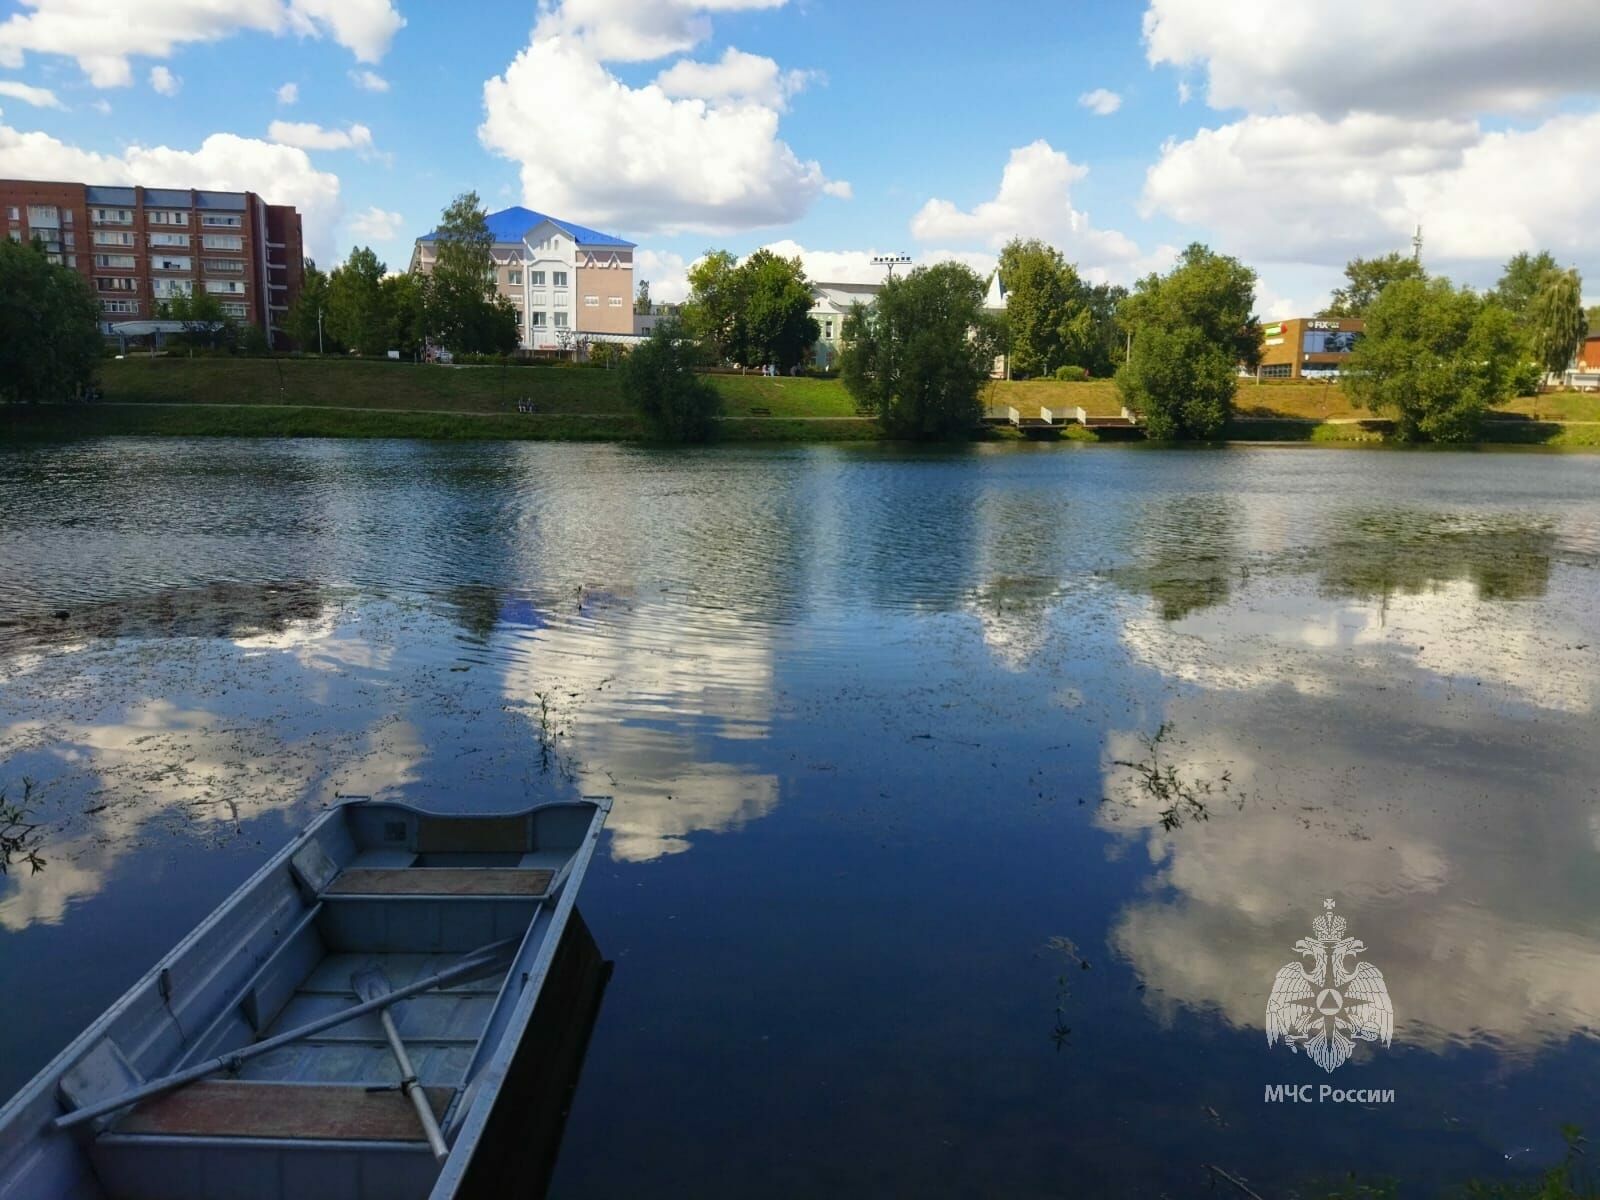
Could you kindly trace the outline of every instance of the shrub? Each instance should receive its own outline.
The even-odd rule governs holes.
[[[1054,373],[1054,378],[1059,381],[1070,382],[1081,382],[1089,379],[1089,373],[1084,367],[1075,365],[1064,365],[1057,368]]]
[[[692,341],[675,321],[664,321],[657,325],[649,340],[632,351],[621,363],[623,397],[638,413],[649,437],[674,444],[710,441],[722,406],[721,392],[695,372],[697,352]]]

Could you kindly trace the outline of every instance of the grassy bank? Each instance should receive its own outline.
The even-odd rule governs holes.
[[[98,405],[0,408],[0,434],[16,438],[122,435],[362,437],[529,440],[637,440],[642,431],[623,403],[619,372],[567,367],[427,367],[410,364],[329,359],[134,358],[105,363],[101,379],[105,400]],[[720,375],[707,376],[724,397],[723,441],[858,441],[878,438],[877,425],[861,419],[839,380]],[[1241,384],[1236,418],[1227,431],[1227,440],[1361,445],[1384,442],[1389,426],[1352,407],[1336,384],[1246,381]],[[1486,422],[1482,442],[1567,447],[1600,447],[1600,425],[1564,424],[1600,420],[1600,396],[1561,394],[1518,400]],[[1082,406],[1090,415],[1116,415],[1121,399],[1110,380],[1073,383],[1051,381],[995,382],[986,391],[985,403],[992,414],[1014,407],[1024,416]],[[1073,427],[1060,435],[1076,441],[1104,440],[1096,431]],[[988,431],[995,439],[1020,436],[1008,427]],[[521,402],[532,402],[535,413],[518,413]]]

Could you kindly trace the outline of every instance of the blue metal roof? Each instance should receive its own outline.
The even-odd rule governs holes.
[[[578,246],[607,246],[621,248],[633,248],[635,243],[519,206],[515,206],[486,215],[486,224],[496,244],[520,242],[531,229],[546,221],[553,223],[571,235]],[[431,231],[418,240],[433,241],[437,236],[437,231]]]

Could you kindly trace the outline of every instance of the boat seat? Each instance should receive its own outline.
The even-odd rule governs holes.
[[[114,1126],[114,1135],[141,1135],[407,1142],[426,1140],[413,1103],[397,1089],[372,1091],[363,1086],[202,1080],[142,1103]],[[428,1087],[423,1090],[441,1123],[453,1095],[453,1088]]]
[[[425,867],[401,868],[349,868],[340,873],[325,889],[324,894],[330,896],[497,896],[538,897],[547,893],[555,874],[549,869]]]

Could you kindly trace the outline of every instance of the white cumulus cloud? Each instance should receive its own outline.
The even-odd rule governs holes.
[[[994,198],[965,211],[946,199],[930,199],[912,219],[911,234],[924,244],[984,247],[994,252],[1014,237],[1040,238],[1056,246],[1092,278],[1123,278],[1165,265],[1172,257],[1171,249],[1164,247],[1150,255],[1143,254],[1133,240],[1120,232],[1095,228],[1086,213],[1073,208],[1071,187],[1088,173],[1088,168],[1074,162],[1043,139],[1012,151]]]
[[[16,99],[37,107],[60,109],[64,107],[52,90],[12,80],[0,80],[0,95]]]
[[[357,214],[350,222],[350,230],[353,236],[373,241],[385,242],[397,239],[405,229],[404,217],[398,212],[385,211],[374,205]]]
[[[170,97],[176,95],[182,85],[182,80],[168,68],[164,66],[156,66],[150,71],[149,78],[150,86],[159,94]]]
[[[1309,111],[1335,117],[1357,110],[1423,115],[1523,111],[1564,94],[1600,90],[1600,30],[1592,7],[1565,0],[1526,0],[1516,5],[1477,0],[1419,0],[1401,5],[1389,0],[1346,0],[1336,7],[1274,0],[1150,0],[1142,24],[1150,63],[1203,67],[1207,74],[1209,103],[1217,108],[1240,107],[1256,113]]]
[[[298,102],[299,96],[298,84],[294,82],[288,82],[277,88],[275,94],[277,102],[281,105],[293,105]]]
[[[1546,248],[1600,278],[1600,195],[1588,184],[1587,149],[1600,134],[1600,113],[1556,116],[1530,129],[1484,132],[1474,121],[1411,119],[1356,113],[1334,121],[1312,115],[1254,116],[1167,145],[1147,174],[1143,200],[1146,209],[1204,229],[1228,251],[1263,260],[1340,266],[1353,255],[1406,249],[1415,225],[1423,225],[1427,261],[1460,269],[1476,282],[1492,281],[1495,266],[1516,252]]]
[[[67,144],[43,132],[18,130],[0,123],[0,177],[40,180],[84,180],[102,184],[136,184],[155,187],[183,186],[205,189],[254,191],[269,203],[294,205],[301,211],[309,252],[325,259],[331,250],[331,233],[341,214],[339,178],[315,169],[304,150],[226,133],[211,134],[194,151],[160,146],[131,146],[116,154],[103,154]]]
[[[268,137],[272,142],[307,150],[334,150],[351,149],[369,151],[375,148],[370,128],[361,124],[351,124],[346,129],[327,128],[314,123],[275,120],[269,125]]]
[[[778,135],[779,109],[752,102],[722,104],[695,98],[673,99],[658,85],[630,88],[578,43],[564,37],[536,38],[503,73],[485,84],[486,119],[478,131],[485,148],[519,163],[525,201],[536,208],[623,230],[725,232],[790,222],[806,212],[828,182],[818,162],[802,160]]]
[[[559,3],[542,0],[540,18],[535,30],[535,41],[561,37],[580,44],[589,55],[603,61],[636,62],[651,61],[690,50],[711,36],[710,13],[749,10],[767,10],[783,7],[787,0],[563,0]]]
[[[390,85],[386,79],[370,69],[353,69],[348,72],[351,82],[360,89],[373,92],[382,93],[389,91]]]
[[[1108,116],[1118,111],[1122,104],[1122,97],[1117,93],[1104,88],[1097,88],[1079,95],[1078,104],[1098,116]]]
[[[735,103],[747,102],[781,110],[786,107],[789,98],[803,89],[810,78],[807,72],[798,70],[783,71],[772,58],[745,53],[730,46],[718,62],[705,63],[687,59],[680,60],[658,75],[656,83],[668,96],[696,98],[714,102]]]
[[[216,41],[245,31],[318,38],[327,36],[352,51],[361,62],[377,62],[405,21],[388,0],[120,0],[112,5],[95,0],[23,0],[28,12],[15,12],[0,25],[0,66],[20,67],[27,52],[72,57],[96,87],[129,86],[133,81],[131,57],[166,59],[185,44]]]

